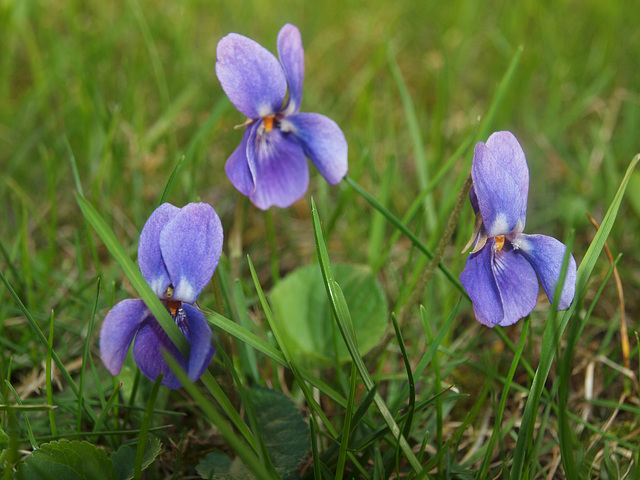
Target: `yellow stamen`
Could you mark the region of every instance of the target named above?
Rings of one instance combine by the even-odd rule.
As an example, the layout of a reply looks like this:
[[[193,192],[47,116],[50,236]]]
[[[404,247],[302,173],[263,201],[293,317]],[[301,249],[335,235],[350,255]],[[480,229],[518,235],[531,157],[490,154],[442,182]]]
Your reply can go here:
[[[266,132],[270,132],[273,127],[274,120],[274,116],[269,116],[267,117],[263,117],[263,121],[264,127]]]
[[[494,252],[500,252],[504,245],[505,239],[504,235],[500,235],[495,237],[495,242],[493,248]]]
[[[164,295],[166,299],[171,299],[173,295],[174,291],[174,287],[171,285],[169,285],[166,290]]]

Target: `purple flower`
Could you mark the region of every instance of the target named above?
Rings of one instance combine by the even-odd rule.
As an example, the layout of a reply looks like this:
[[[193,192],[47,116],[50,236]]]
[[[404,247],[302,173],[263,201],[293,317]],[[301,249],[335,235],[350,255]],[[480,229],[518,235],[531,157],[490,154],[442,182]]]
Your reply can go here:
[[[339,183],[347,172],[347,144],[343,132],[333,120],[316,113],[299,113],[301,101],[304,72],[304,54],[300,32],[295,26],[286,23],[280,31],[277,40],[278,59],[261,45],[242,35],[231,33],[220,40],[217,46],[216,73],[226,94],[239,111],[247,117],[242,141],[226,162],[225,170],[233,185],[259,208],[265,210],[273,205],[283,208],[288,207],[303,196],[307,189],[309,181],[308,165],[305,156],[309,157],[328,182],[333,185]]]
[[[528,168],[523,150],[512,133],[506,131],[493,133],[486,143],[478,142],[475,148],[471,172],[473,183],[470,193],[470,199],[476,215],[474,234],[465,251],[475,245],[460,276],[460,281],[472,300],[475,316],[479,322],[489,327],[511,325],[531,313],[537,302],[539,291],[538,278],[548,298],[553,301],[555,290],[559,280],[566,246],[554,238],[543,235],[527,235],[522,233],[525,225],[529,177]],[[576,262],[571,254],[558,306],[559,311],[568,308],[574,298],[576,279]]]
[[[133,351],[134,360],[144,375],[153,381],[163,372],[162,384],[175,390],[182,385],[163,358],[162,349],[167,350],[182,366],[191,380],[197,380],[207,368],[215,352],[212,340],[212,332],[204,316],[195,304],[197,298],[214,273],[222,250],[223,234],[221,223],[214,209],[207,203],[191,203],[182,208],[178,208],[168,203],[164,203],[156,209],[146,222],[140,236],[138,251],[138,260],[142,275],[165,306],[190,344],[189,359],[185,358],[169,338],[141,299],[132,299],[121,301],[107,314],[100,331],[100,352],[103,363],[112,375],[119,374],[131,343],[134,342]]]

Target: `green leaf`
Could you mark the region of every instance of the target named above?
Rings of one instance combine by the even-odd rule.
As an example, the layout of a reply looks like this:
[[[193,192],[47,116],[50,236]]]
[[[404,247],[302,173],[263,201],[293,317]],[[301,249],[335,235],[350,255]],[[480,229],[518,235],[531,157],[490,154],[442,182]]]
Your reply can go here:
[[[257,421],[260,428],[271,460],[278,474],[284,479],[290,478],[297,469],[311,447],[309,429],[298,408],[286,395],[281,392],[261,387],[255,387],[247,391],[247,395],[253,405]]]
[[[86,479],[97,480],[113,478],[113,464],[104,451],[85,441],[73,441],[61,440],[44,444],[32,453],[18,469],[17,476],[18,480],[82,480]]]
[[[199,475],[206,480],[233,480],[252,479],[256,478],[244,467],[238,456],[233,462],[227,455],[219,451],[214,451],[208,453],[200,462],[196,469]]]
[[[293,272],[275,286],[270,295],[272,305],[288,347],[296,361],[314,367],[324,367],[335,364],[337,355],[337,362],[345,362],[351,359],[349,352],[344,342],[336,340],[331,306],[328,300],[320,269],[317,265],[309,265]],[[360,354],[364,355],[378,343],[387,328],[388,306],[384,292],[377,280],[367,267],[343,264],[333,265],[335,279],[340,285],[352,313],[352,321]]]
[[[247,397],[251,401],[270,459],[278,475],[285,480],[295,478],[296,471],[311,448],[311,441],[308,425],[303,419],[296,405],[282,392],[260,387],[255,387],[247,391]],[[255,478],[243,465],[239,458],[232,460],[220,451],[214,451],[207,454],[199,464],[196,471],[206,480],[242,480]]]
[[[129,480],[134,478],[134,469],[136,457],[136,445],[124,445],[111,455],[111,459],[113,463],[116,480]],[[158,438],[148,439],[145,447],[142,464],[142,470],[146,469],[155,459],[160,453],[162,449],[162,444]]]

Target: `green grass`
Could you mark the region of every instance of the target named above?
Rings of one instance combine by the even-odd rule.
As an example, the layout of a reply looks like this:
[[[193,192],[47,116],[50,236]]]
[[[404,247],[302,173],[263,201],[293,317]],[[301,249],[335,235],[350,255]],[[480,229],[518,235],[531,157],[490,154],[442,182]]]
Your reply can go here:
[[[252,387],[269,387],[292,399],[311,434],[307,456],[291,478],[619,478],[640,478],[638,395],[640,292],[640,173],[628,167],[640,149],[640,29],[640,11],[616,2],[438,2],[253,2],[128,0],[124,2],[0,0],[0,277],[0,477],[8,480],[32,449],[58,439],[85,440],[109,453],[133,445],[134,473],[145,467],[143,478],[197,478],[200,461],[210,452],[221,452],[264,479],[283,475],[269,442],[279,439],[249,400]],[[325,113],[341,126],[349,144],[349,178],[335,187],[328,186],[313,167],[308,194],[291,208],[260,212],[234,189],[224,174],[224,162],[240,141],[243,118],[225,97],[214,71],[216,43],[230,31],[247,35],[275,52],[276,34],[286,21],[300,27],[305,48],[306,73],[302,111]],[[141,296],[163,317],[170,336],[179,335],[142,278],[135,264],[139,232],[150,214],[163,199],[179,206],[191,201],[209,202],[221,217],[226,237],[216,279],[198,298],[216,334],[219,352],[202,380],[175,392],[153,386],[128,358],[118,379],[113,379],[99,360],[98,335],[103,318],[115,302]],[[544,297],[528,319],[508,328],[488,329],[478,324],[457,279],[466,258],[460,252],[473,230],[472,210],[466,201],[451,237],[438,247],[469,171],[474,144],[496,130],[512,130],[526,151],[531,180],[526,231],[572,240],[579,271],[578,296],[570,310],[556,314]],[[346,342],[352,362],[321,369],[298,360],[281,335],[268,301],[270,288],[298,266],[321,264],[337,342]],[[330,271],[336,263],[367,264],[382,285],[390,306],[387,334],[370,354],[360,355],[350,324],[351,309]],[[621,345],[619,295],[608,258],[601,254],[605,241],[618,263],[631,351],[625,360]],[[162,441],[161,453],[149,465],[145,446]],[[597,234],[585,211],[602,225]]]

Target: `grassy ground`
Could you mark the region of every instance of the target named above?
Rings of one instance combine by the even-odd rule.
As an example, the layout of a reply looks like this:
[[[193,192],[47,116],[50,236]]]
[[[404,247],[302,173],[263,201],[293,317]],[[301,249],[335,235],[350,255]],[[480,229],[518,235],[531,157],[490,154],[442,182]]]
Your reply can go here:
[[[640,315],[640,173],[624,174],[639,148],[640,104],[640,12],[622,2],[432,2],[264,2],[148,1],[96,2],[37,0],[0,0],[0,206],[0,266],[7,288],[0,288],[0,468],[5,479],[32,449],[59,438],[89,441],[109,453],[121,446],[161,440],[162,448],[144,478],[199,478],[196,466],[213,450],[269,463],[237,422],[227,435],[218,416],[234,423],[224,397],[255,432],[245,395],[252,385],[268,386],[292,399],[315,438],[296,474],[305,478],[396,478],[421,469],[432,478],[639,478],[638,328]],[[212,382],[176,392],[153,388],[130,360],[116,383],[100,363],[97,336],[102,319],[114,302],[137,296],[118,261],[80,211],[76,193],[82,193],[134,261],[140,229],[159,202],[169,178],[184,154],[167,200],[180,206],[190,201],[208,201],[221,216],[226,242],[219,272],[221,300],[207,287],[198,302],[221,315],[209,317],[228,360],[218,353],[210,368]],[[420,247],[435,251],[471,165],[473,144],[497,130],[512,130],[527,154],[531,176],[527,231],[573,240],[573,252],[584,274],[581,295],[568,316],[551,314],[545,297],[528,319],[508,328],[487,329],[474,320],[470,303],[444,274],[424,278],[430,261]],[[300,27],[305,47],[306,69],[303,111],[326,113],[343,128],[349,144],[349,180],[330,188],[314,170],[308,194],[290,209],[262,213],[236,192],[224,174],[224,162],[240,140],[241,132],[232,127],[245,121],[224,96],[214,71],[216,43],[230,31],[247,35],[274,51],[277,32],[288,21]],[[368,371],[354,370],[356,362],[312,367],[288,356],[259,298],[246,255],[250,255],[259,284],[267,293],[295,268],[318,262],[317,247],[324,237],[331,262],[368,265],[382,286],[388,305],[386,339],[363,359]],[[472,232],[472,210],[466,203],[454,233],[443,252],[442,264],[457,277],[465,262],[460,252]],[[586,211],[601,224],[624,178],[630,183],[624,200],[603,225],[612,257],[623,256],[617,267],[618,285]],[[389,219],[394,214],[421,242],[417,248]],[[315,200],[325,235],[314,236],[311,197]],[[409,378],[403,359],[415,373],[415,402],[406,388]],[[397,442],[389,417],[403,428],[408,443]],[[245,337],[239,337],[220,318],[242,325]],[[395,335],[390,312],[396,312],[404,340]],[[380,204],[377,210],[353,185],[362,187]],[[353,432],[348,451],[339,434]],[[626,314],[627,335],[621,332],[621,314]],[[60,359],[51,371],[47,355]],[[624,338],[630,339],[630,353],[623,352]],[[556,324],[564,336],[552,339]],[[377,398],[366,395],[377,384]],[[211,384],[222,385],[223,399]]]

